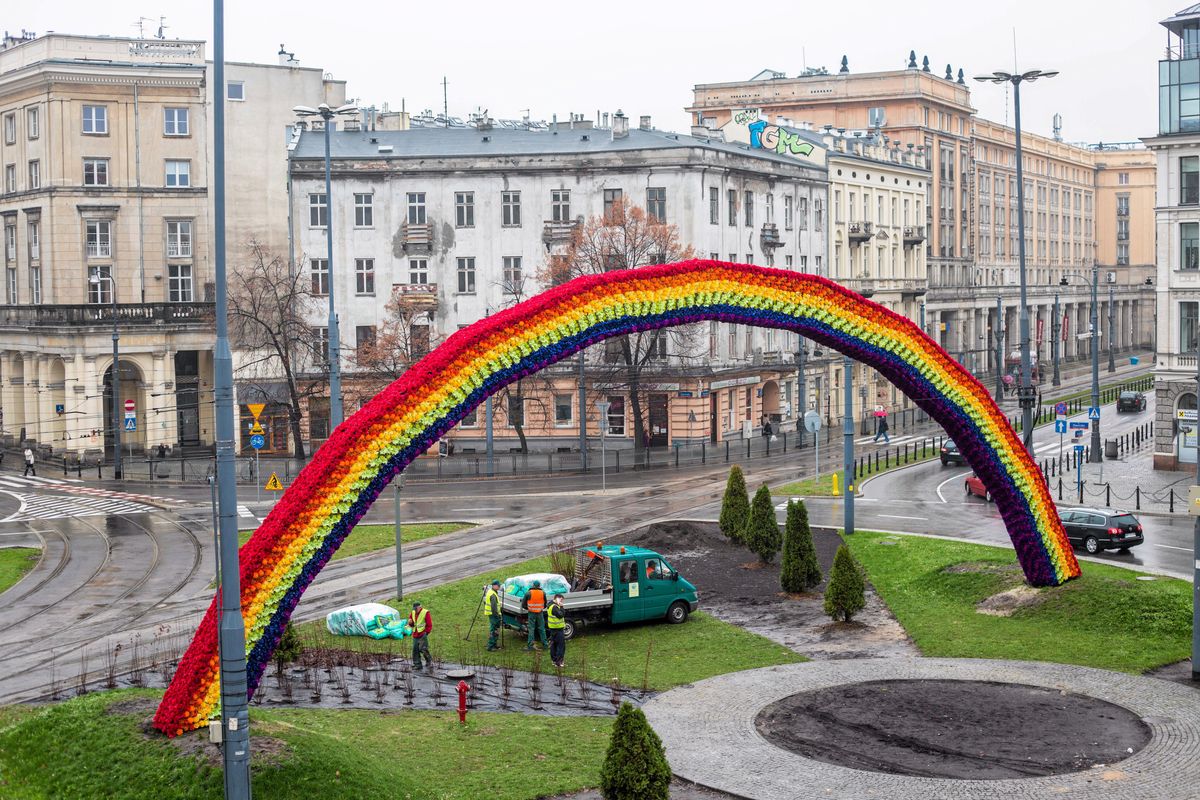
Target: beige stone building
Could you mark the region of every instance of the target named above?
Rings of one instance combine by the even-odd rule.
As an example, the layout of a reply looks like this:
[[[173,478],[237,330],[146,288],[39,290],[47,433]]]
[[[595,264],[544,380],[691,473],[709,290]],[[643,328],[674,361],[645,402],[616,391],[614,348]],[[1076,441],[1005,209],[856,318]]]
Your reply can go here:
[[[1154,223],[1155,203],[1156,159],[1153,153],[1139,143],[1099,144],[1093,147],[1096,172],[1096,261],[1103,273],[1115,271],[1129,283],[1144,284],[1155,276],[1155,236]]]

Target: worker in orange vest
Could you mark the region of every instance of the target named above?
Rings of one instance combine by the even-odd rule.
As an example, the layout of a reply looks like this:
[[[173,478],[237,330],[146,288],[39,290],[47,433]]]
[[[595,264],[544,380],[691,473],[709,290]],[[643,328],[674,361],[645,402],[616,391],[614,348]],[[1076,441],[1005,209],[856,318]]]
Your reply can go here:
[[[522,601],[522,609],[527,612],[527,619],[528,637],[526,650],[530,651],[534,649],[535,640],[539,639],[544,648],[549,648],[546,625],[545,614],[547,605],[545,592],[541,588],[540,581],[535,580]]]
[[[422,607],[419,601],[413,603],[413,609],[408,618],[409,625],[412,631],[412,659],[414,671],[422,671],[422,654],[424,655],[425,665],[432,668],[432,661],[428,644],[428,635],[432,630],[432,619],[430,613]]]

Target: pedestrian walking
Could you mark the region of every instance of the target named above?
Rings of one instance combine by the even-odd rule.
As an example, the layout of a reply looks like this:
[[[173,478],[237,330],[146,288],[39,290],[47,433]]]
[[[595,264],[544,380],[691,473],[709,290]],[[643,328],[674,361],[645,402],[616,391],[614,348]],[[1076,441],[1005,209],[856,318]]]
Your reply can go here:
[[[498,639],[502,624],[502,617],[500,605],[499,590],[501,585],[499,580],[493,580],[487,588],[484,599],[484,612],[489,624],[489,636],[486,650],[495,651],[499,649]]]
[[[564,605],[564,598],[562,594],[556,594],[548,609],[547,626],[550,637],[550,655],[552,664],[559,669],[564,668],[565,662],[566,639],[565,634],[566,619]]]
[[[23,452],[25,466],[23,476],[27,476],[31,474],[36,477],[35,460],[33,451],[27,447]]]
[[[408,618],[409,625],[412,630],[412,658],[414,671],[422,671],[422,653],[426,666],[432,667],[432,660],[428,644],[428,636],[432,629],[432,619],[430,614],[419,601],[413,603],[413,609]]]
[[[530,651],[534,649],[535,640],[539,640],[544,647],[548,648],[549,644],[547,636],[545,615],[546,607],[546,594],[541,588],[540,581],[534,580],[522,601],[522,609],[527,612],[527,620],[528,636],[526,650]]]
[[[877,431],[873,441],[878,442],[881,436],[883,437],[885,444],[890,444],[889,427],[886,417],[877,417]]]

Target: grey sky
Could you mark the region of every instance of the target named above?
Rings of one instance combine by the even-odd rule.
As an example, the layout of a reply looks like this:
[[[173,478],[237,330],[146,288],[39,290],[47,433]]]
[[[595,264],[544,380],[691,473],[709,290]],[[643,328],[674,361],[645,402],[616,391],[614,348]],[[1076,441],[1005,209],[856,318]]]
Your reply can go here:
[[[616,1],[592,4],[522,0],[515,2],[333,3],[226,0],[226,51],[228,60],[274,62],[280,42],[307,66],[318,66],[347,81],[350,96],[415,112],[442,107],[441,77],[449,78],[449,112],[458,117],[484,107],[495,117],[519,118],[527,108],[535,119],[621,108],[629,116],[652,115],[656,127],[686,131],[690,119],[683,112],[695,83],[743,80],[768,67],[794,75],[806,64],[836,70],[844,53],[853,72],[901,68],[910,49],[929,57],[933,71],[943,75],[947,62],[971,75],[1012,68],[1014,26],[1020,68],[1059,69],[1060,77],[1028,87],[1022,105],[1025,129],[1049,135],[1054,112],[1064,116],[1064,138],[1069,141],[1125,141],[1156,133],[1156,68],[1167,37],[1159,22],[1189,4],[1187,0],[1093,0],[993,0],[988,4],[939,0],[859,0],[853,3],[720,3],[702,0],[690,4]],[[15,5],[4,22],[13,29],[133,36],[137,17],[154,15],[145,30],[153,35],[159,14],[166,16],[167,38],[211,38],[211,3],[58,0]],[[1005,88],[973,84],[973,103],[984,117],[1006,120]]]

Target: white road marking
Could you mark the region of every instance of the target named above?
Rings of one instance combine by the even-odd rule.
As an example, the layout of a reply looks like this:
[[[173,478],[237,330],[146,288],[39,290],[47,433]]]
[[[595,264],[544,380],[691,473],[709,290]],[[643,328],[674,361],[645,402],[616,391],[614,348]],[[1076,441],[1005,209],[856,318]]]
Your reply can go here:
[[[957,475],[949,478],[940,483],[936,488],[936,492],[940,500],[943,504],[947,504],[948,502],[942,494],[942,489],[948,482],[960,480],[963,476],[961,475]]]
[[[924,521],[928,521],[928,519],[923,517],[903,516],[898,515],[878,514],[879,517],[899,519],[913,520]]]
[[[1163,548],[1180,550],[1188,552],[1192,552],[1194,548],[1188,547],[1182,547],[1167,545],[1159,544],[1155,544],[1152,546]]]

